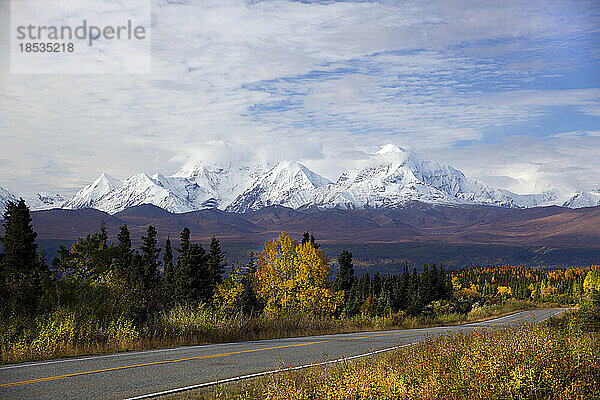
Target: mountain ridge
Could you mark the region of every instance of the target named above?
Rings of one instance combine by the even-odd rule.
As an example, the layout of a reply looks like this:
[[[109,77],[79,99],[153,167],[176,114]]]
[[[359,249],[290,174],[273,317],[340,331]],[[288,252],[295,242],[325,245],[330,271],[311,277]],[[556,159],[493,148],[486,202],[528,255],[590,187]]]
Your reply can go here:
[[[576,193],[564,202],[556,191],[547,191],[539,194],[519,195],[504,189],[498,189],[477,180],[450,166],[426,159],[411,151],[392,145],[385,145],[357,168],[344,170],[336,180],[332,181],[316,173],[298,161],[282,161],[276,164],[264,163],[235,164],[231,162],[207,164],[202,161],[185,165],[173,175],[139,173],[121,181],[103,173],[95,181],[81,189],[70,198],[49,194],[38,194],[25,199],[33,210],[57,208],[72,209],[92,208],[115,214],[128,208],[144,204],[153,204],[174,213],[183,213],[207,209],[217,209],[243,213],[274,205],[280,205],[296,209],[313,206],[323,209],[372,209],[401,208],[412,201],[433,204],[470,204],[489,205],[506,208],[528,208],[540,206],[559,205],[574,208],[600,205],[600,191],[589,190]],[[0,188],[0,205],[18,198],[15,194]]]

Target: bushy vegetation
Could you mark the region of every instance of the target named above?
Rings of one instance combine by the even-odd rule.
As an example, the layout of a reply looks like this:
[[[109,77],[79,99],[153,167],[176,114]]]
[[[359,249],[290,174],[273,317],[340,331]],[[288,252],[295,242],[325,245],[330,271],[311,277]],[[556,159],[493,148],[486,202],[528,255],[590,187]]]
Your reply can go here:
[[[556,269],[551,270],[538,268],[529,268],[514,266],[501,266],[497,267],[490,267],[463,269],[452,271],[452,284],[456,290],[468,290],[473,294],[487,297],[500,296],[538,302],[548,302],[562,304],[571,304],[578,303],[584,294],[596,290],[600,290],[600,270],[597,266],[593,267]]]
[[[600,334],[598,322],[600,317],[600,301],[585,304],[580,311],[570,313],[544,324],[530,325],[491,330],[481,330],[444,336],[368,359],[341,363],[274,375],[247,382],[180,394],[168,397],[180,399],[410,399],[595,399],[600,396]]]
[[[256,258],[252,254],[247,265],[232,265],[228,275],[224,277],[225,257],[218,239],[213,237],[207,249],[198,243],[192,243],[190,229],[184,228],[177,243],[173,245],[169,237],[162,250],[158,244],[156,228],[149,226],[138,249],[133,248],[128,226],[122,226],[115,242],[111,244],[103,225],[98,232],[79,239],[69,249],[62,247],[49,266],[35,244],[36,236],[26,204],[22,200],[17,204],[10,203],[4,215],[5,236],[1,238],[3,249],[0,255],[0,294],[5,301],[0,309],[0,345],[3,363],[84,354],[194,344],[376,329],[409,328],[474,320],[534,306],[530,301],[578,301],[600,286],[600,272],[597,267],[550,271],[512,267],[462,270],[451,274],[434,265],[424,267],[420,273],[406,265],[401,275],[374,275],[354,276],[352,254],[343,250],[337,261],[339,272],[333,277],[333,265],[313,236],[306,232],[299,243],[284,233],[267,242]]]

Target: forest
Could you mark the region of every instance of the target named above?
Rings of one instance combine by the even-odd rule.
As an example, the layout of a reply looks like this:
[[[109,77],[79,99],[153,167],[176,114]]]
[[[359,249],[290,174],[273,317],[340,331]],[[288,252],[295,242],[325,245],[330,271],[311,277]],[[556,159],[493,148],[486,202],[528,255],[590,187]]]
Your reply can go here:
[[[4,215],[4,233],[0,258],[0,293],[5,300],[1,310],[0,344],[3,363],[72,355],[231,340],[243,340],[296,335],[410,327],[474,320],[518,309],[565,304],[579,304],[600,289],[600,266],[551,270],[510,266],[467,268],[449,271],[434,264],[420,267],[405,265],[400,274],[355,276],[351,252],[343,250],[333,261],[325,254],[314,235],[307,231],[298,241],[284,233],[266,242],[256,254],[249,254],[247,263],[228,266],[218,238],[214,237],[207,246],[192,242],[190,229],[184,228],[178,238],[167,238],[163,247],[158,243],[156,227],[149,225],[138,249],[134,248],[127,225],[121,226],[115,241],[111,242],[103,225],[97,232],[75,241],[70,248],[62,247],[50,262],[49,255],[38,252],[35,232],[27,205],[21,201],[9,204]]]

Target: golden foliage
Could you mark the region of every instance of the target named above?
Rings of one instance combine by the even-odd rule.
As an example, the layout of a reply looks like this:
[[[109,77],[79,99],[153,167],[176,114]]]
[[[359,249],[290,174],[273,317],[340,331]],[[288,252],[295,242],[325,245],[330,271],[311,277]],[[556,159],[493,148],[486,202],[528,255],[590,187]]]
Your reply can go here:
[[[503,297],[512,297],[512,290],[510,287],[502,286],[498,286],[497,290],[498,294],[499,295]]]
[[[266,242],[258,260],[258,266],[255,277],[255,287],[257,295],[265,304],[264,312],[268,315],[281,315],[292,312],[300,312],[312,315],[320,315],[333,313],[343,303],[343,292],[334,292],[330,287],[328,279],[331,273],[331,269],[328,258],[320,248],[316,248],[309,243],[299,244],[283,232],[279,237]]]
[[[216,309],[220,311],[232,312],[236,310],[239,300],[244,288],[241,279],[242,279],[242,275],[240,266],[234,265],[229,275],[220,283],[215,287],[213,298],[213,303]]]

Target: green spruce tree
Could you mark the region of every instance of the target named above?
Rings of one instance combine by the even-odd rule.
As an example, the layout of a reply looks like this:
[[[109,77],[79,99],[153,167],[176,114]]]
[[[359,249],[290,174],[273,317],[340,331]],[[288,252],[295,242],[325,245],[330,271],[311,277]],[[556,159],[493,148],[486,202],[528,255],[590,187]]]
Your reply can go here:
[[[162,276],[163,286],[170,292],[172,289],[174,278],[173,252],[170,237],[167,237],[165,245],[165,250],[163,256],[163,264],[164,268]]]
[[[131,237],[127,225],[122,225],[124,226],[120,226],[120,230],[117,236],[117,243],[115,247],[115,253],[114,266],[119,276],[124,276],[131,265],[133,254]]]
[[[208,266],[210,273],[210,281],[211,291],[221,281],[225,266],[227,265],[225,261],[225,252],[221,250],[220,243],[218,239],[214,236],[212,236],[209,250],[208,259]]]
[[[336,285],[339,290],[343,290],[348,293],[351,288],[354,280],[354,273],[352,253],[348,252],[347,250],[343,250],[338,259],[339,268],[339,273],[338,278],[336,281]]]
[[[36,239],[37,235],[33,228],[29,209],[22,198],[17,204],[9,202],[3,216],[4,236],[0,237],[3,247],[0,256],[0,287],[4,304],[2,308],[2,314],[23,317],[31,316],[37,312],[42,292],[42,287],[41,283],[48,270],[44,262],[38,257]]]
[[[251,315],[260,312],[261,308],[260,304],[257,298],[255,290],[253,285],[254,281],[254,275],[256,271],[256,266],[253,252],[251,252],[248,264],[241,279],[243,289],[240,295],[240,306],[241,310],[244,314]]]
[[[176,303],[183,304],[197,304],[201,302],[208,302],[212,293],[211,283],[212,281],[212,275],[208,266],[208,257],[202,246],[198,244],[192,244],[190,241],[190,229],[184,228],[181,234],[181,242],[180,247],[176,249],[179,254],[174,273],[173,298]]]
[[[159,256],[161,249],[157,247],[157,232],[154,226],[149,225],[146,236],[142,236],[142,246],[140,247],[141,259],[143,267],[143,287],[147,290],[156,286],[159,279],[159,269],[160,265]]]

